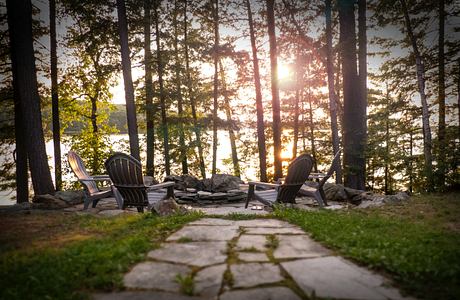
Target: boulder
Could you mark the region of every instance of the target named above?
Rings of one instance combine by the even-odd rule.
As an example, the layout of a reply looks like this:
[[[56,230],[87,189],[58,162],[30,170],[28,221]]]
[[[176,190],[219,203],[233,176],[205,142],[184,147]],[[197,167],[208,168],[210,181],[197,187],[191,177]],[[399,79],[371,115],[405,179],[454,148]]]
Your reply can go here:
[[[202,190],[203,188],[203,182],[197,178],[193,176],[187,174],[179,176],[180,175],[170,175],[165,177],[165,181],[171,181],[175,182],[175,184],[174,188],[177,190],[185,191],[189,188],[192,188],[198,190]]]
[[[46,195],[35,195],[32,201],[33,202],[33,206],[34,208],[45,209],[58,209],[65,208],[70,206],[72,205],[63,200],[55,196],[48,194],[44,194]]]
[[[70,205],[76,205],[84,202],[85,194],[84,196],[84,191],[57,191],[54,196],[64,201]]]
[[[154,212],[161,216],[166,216],[171,215],[177,213],[183,213],[187,212],[187,209],[177,204],[177,202],[172,198],[168,198],[157,202],[153,204],[152,212]]]
[[[339,184],[325,183],[323,187],[323,189],[325,193],[327,201],[332,201],[343,202],[347,201],[348,197],[345,191],[345,189],[343,185]],[[317,185],[316,181],[314,183]]]
[[[227,174],[214,174],[211,179],[212,181],[212,191],[215,192],[225,192],[230,190],[239,189],[239,183],[243,183],[239,177],[234,176]]]

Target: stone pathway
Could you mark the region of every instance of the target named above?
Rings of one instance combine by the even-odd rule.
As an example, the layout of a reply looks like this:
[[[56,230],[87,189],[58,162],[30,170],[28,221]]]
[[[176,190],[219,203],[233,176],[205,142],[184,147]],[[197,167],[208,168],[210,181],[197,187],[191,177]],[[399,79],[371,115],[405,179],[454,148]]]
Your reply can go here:
[[[408,299],[401,296],[398,290],[392,287],[387,279],[340,257],[313,240],[299,228],[288,223],[273,219],[262,219],[238,221],[210,218],[205,218],[188,224],[167,238],[166,242],[158,249],[150,251],[147,255],[147,260],[136,265],[124,277],[123,282],[128,291],[93,295],[96,300],[113,299],[117,300],[132,299],[191,299],[250,300],[283,299],[283,300],[316,298],[353,299]]]

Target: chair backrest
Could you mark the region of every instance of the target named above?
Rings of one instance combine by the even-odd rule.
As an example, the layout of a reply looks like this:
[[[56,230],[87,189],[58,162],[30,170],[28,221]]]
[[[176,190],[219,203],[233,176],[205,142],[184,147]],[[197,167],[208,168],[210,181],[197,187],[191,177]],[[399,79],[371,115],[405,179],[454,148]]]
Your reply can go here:
[[[142,167],[140,162],[132,156],[122,153],[114,153],[105,161],[105,166],[112,183],[118,190],[124,199],[123,206],[148,206],[148,199],[146,191],[146,187],[143,182]]]
[[[335,155],[332,162],[330,167],[325,177],[323,177],[319,183],[319,187],[322,187],[327,180],[331,177],[334,172],[336,168],[335,167],[338,163],[340,159],[340,157],[341,149],[339,149]]]
[[[312,157],[308,154],[302,154],[294,159],[290,164],[288,168],[288,172],[284,182],[280,187],[278,195],[278,201],[286,203],[291,203],[295,202],[295,198],[298,192],[307,179],[311,171],[314,161]]]
[[[83,161],[79,155],[75,152],[71,150],[70,150],[67,155],[69,164],[72,170],[76,176],[83,185],[86,191],[90,196],[94,193],[99,192],[99,188],[97,186],[95,181],[87,180],[91,178],[86,169]]]

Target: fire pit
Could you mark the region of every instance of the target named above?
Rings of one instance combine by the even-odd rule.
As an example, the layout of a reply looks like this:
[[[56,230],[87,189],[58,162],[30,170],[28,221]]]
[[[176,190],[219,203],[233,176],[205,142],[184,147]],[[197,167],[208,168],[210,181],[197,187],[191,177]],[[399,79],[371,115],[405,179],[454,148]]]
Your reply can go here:
[[[240,185],[244,183],[239,177],[226,174],[215,174],[210,178],[201,180],[188,174],[179,176],[175,175],[166,176],[165,181],[175,181],[175,195],[177,202],[182,204],[187,203],[209,204],[233,202],[243,202],[246,198],[246,191],[240,189]]]

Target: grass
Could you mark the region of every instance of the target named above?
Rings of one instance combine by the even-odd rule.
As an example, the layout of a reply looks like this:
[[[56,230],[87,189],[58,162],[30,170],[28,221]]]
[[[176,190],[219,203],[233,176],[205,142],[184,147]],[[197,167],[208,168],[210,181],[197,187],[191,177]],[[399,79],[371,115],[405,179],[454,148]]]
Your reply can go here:
[[[275,250],[279,245],[279,241],[275,234],[271,234],[266,236],[266,241],[265,246],[270,249],[273,250]]]
[[[311,234],[313,238],[334,249],[343,255],[360,263],[390,274],[404,290],[420,298],[435,299],[459,299],[460,293],[460,193],[414,196],[409,202],[401,205],[387,205],[380,208],[361,210],[307,212],[293,209],[279,209],[274,212],[275,217],[298,225]]]
[[[0,255],[0,299],[86,299],[91,290],[117,290],[122,288],[122,276],[133,264],[144,259],[146,252],[157,246],[170,234],[187,223],[203,216],[200,214],[176,215],[168,217],[158,217],[149,213],[111,218],[101,218],[90,216],[67,215],[62,213],[53,213],[39,214],[33,213],[29,215],[20,214],[8,216],[1,216],[0,227],[2,225]]]
[[[180,292],[186,295],[188,295],[192,296],[194,293],[194,281],[192,275],[190,274],[183,276],[181,274],[177,274],[175,278],[176,282],[178,282],[180,286]]]

